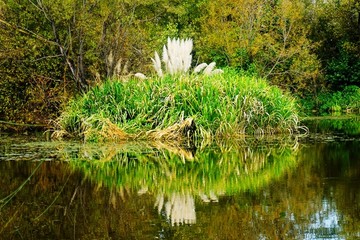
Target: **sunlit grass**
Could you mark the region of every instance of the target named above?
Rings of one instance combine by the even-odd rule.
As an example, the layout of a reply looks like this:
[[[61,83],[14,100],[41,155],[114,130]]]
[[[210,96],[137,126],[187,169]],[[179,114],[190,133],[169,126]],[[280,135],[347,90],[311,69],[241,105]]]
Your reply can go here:
[[[234,71],[226,70],[224,74],[211,76],[199,75],[186,75],[175,77],[151,78],[146,80],[132,79],[125,81],[107,81],[101,85],[93,88],[82,96],[72,101],[57,121],[58,126],[55,135],[61,136],[66,135],[83,138],[88,141],[95,141],[113,139],[160,139],[207,138],[237,137],[246,134],[259,134],[292,133],[298,129],[298,115],[294,99],[277,88],[268,84],[265,80],[251,77],[240,76]]]

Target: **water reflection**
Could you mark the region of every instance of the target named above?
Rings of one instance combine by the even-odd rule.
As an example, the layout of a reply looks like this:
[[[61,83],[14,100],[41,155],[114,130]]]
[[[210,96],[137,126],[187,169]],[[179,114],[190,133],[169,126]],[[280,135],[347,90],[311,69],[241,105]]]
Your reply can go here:
[[[305,235],[306,239],[357,239],[360,235],[359,227],[360,225],[360,193],[359,189],[360,177],[360,139],[350,141],[344,138],[343,141],[319,142],[310,145],[301,151],[299,158],[311,162],[308,164],[304,164],[304,172],[315,172],[317,173],[306,181],[312,185],[303,187],[308,191],[312,189],[316,189],[321,192],[313,192],[311,197],[312,201],[307,200],[308,204],[316,204],[313,213],[309,214],[309,224]]]
[[[321,209],[320,209],[310,217],[309,231],[305,232],[305,239],[329,239],[333,238],[342,239],[340,233],[342,232],[341,221],[341,217],[336,207],[336,203],[325,198],[322,202]]]
[[[185,224],[196,224],[195,201],[193,195],[187,194],[174,193],[164,202],[164,194],[158,194],[156,200],[155,205],[160,215],[164,208],[165,213],[166,217],[170,222],[172,226],[176,225]]]
[[[348,136],[360,136],[360,116],[356,115],[357,116],[349,115],[342,116],[338,116],[318,117],[314,117],[304,121],[304,124],[309,127],[310,131],[315,133],[319,133],[323,135],[334,136],[338,137],[343,135]]]
[[[101,149],[97,148],[85,147],[76,154],[71,156],[65,155],[64,159],[70,159],[69,164],[75,170],[83,172],[86,177],[99,186],[105,186],[116,191],[126,188],[131,189],[141,195],[146,193],[156,196],[155,205],[159,213],[164,210],[165,215],[172,225],[187,224],[196,224],[195,199],[197,196],[203,203],[218,202],[220,196],[236,194],[243,192],[255,192],[272,181],[279,178],[287,171],[296,166],[297,140],[292,138],[277,143],[277,147],[267,145],[257,139],[253,139],[251,144],[247,142],[232,142],[222,145],[199,146],[196,152],[194,147],[189,149],[185,147],[172,145],[168,147],[161,143],[161,147],[156,143],[143,143],[115,145]]]
[[[300,142],[294,138],[287,138],[282,140],[248,139],[239,142],[186,145],[150,143],[134,143],[95,145],[60,142],[42,144],[35,142],[8,143],[0,146],[0,200],[12,193],[33,173],[31,179],[7,205],[0,201],[0,238],[8,239],[182,239],[355,239],[360,236],[360,193],[358,188],[360,181],[360,155],[359,140]],[[13,161],[17,156],[26,161]],[[40,162],[40,167],[35,171]]]

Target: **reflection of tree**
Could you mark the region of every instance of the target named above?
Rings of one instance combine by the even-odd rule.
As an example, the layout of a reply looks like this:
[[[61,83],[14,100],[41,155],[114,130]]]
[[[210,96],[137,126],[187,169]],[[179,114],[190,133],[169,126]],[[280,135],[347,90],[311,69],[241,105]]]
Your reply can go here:
[[[147,209],[151,209],[153,201],[147,197],[134,199],[130,198],[128,189],[116,192],[109,191],[105,188],[99,188],[85,180],[80,172],[70,171],[68,163],[56,161],[54,162],[43,162],[41,166],[34,174],[30,182],[17,194],[15,198],[0,211],[0,239],[143,239],[144,233],[151,234],[156,231],[156,226],[143,224],[150,219],[156,219],[153,213],[139,209],[138,206],[144,205]],[[33,171],[39,162],[26,161],[10,162],[0,161],[0,171],[3,175],[0,179],[0,199],[18,187]]]
[[[323,231],[338,233],[340,237],[347,239],[360,234],[359,230],[360,222],[360,194],[358,185],[358,181],[360,176],[360,153],[358,141],[349,142],[350,141],[336,142],[326,143],[318,142],[300,152],[300,159],[316,159],[316,163],[305,165],[304,172],[315,173],[311,175],[318,178],[307,179],[309,186],[305,185],[306,189],[315,189],[312,191],[321,191],[320,197],[315,201],[311,203],[317,209],[316,213],[324,212],[323,216],[329,216],[316,222],[320,226],[327,226]],[[325,219],[338,218],[339,221],[331,227],[327,225]],[[313,192],[312,196],[308,197],[319,196],[319,192]],[[321,184],[326,184],[326,188],[322,187]],[[319,186],[314,185],[317,183]]]
[[[350,115],[350,116],[333,117],[323,118],[316,118],[305,121],[305,124],[310,127],[309,128],[311,132],[321,133],[329,135],[330,134],[343,134],[351,136],[359,136],[360,134],[360,119],[359,117],[355,117]]]

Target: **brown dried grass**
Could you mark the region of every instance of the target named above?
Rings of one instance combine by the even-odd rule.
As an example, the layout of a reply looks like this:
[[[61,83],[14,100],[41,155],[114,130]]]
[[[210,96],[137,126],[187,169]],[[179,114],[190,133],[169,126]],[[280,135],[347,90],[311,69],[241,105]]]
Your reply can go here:
[[[190,117],[185,119],[180,122],[168,127],[164,129],[157,129],[146,132],[146,138],[153,140],[181,140],[187,138],[192,138],[196,129],[196,125],[194,119]]]
[[[96,136],[97,141],[122,141],[134,139],[132,135],[125,132],[115,124],[113,123],[108,119],[104,119],[101,123],[101,125],[100,129],[95,128],[90,128],[84,132],[85,140],[85,141],[93,136]]]

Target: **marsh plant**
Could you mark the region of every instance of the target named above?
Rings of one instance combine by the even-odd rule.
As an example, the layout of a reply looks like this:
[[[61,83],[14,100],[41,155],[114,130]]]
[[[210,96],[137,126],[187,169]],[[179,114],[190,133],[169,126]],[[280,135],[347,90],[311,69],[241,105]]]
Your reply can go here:
[[[177,76],[179,75],[188,73],[190,71],[192,60],[192,53],[193,43],[192,39],[175,39],[168,38],[166,46],[164,44],[161,61],[159,55],[157,51],[155,51],[154,58],[151,58],[154,68],[156,72],[159,77],[163,77],[165,75]],[[219,69],[214,69],[216,62],[209,63],[211,64],[203,63],[196,66],[193,71],[195,73],[201,73],[208,75],[223,73],[223,70]],[[136,73],[135,76],[141,79],[146,79],[145,75],[141,73]]]
[[[196,138],[208,139],[230,137],[235,138],[248,134],[270,134],[287,132],[291,134],[299,130],[299,124],[297,108],[295,100],[275,86],[271,86],[263,79],[239,75],[236,71],[229,69],[222,70],[214,69],[215,62],[208,64],[204,63],[197,65],[190,74],[192,40],[168,39],[168,45],[163,47],[162,62],[157,51],[153,62],[157,75],[142,81],[135,77],[125,80],[109,80],[100,85],[93,88],[83,95],[72,101],[58,119],[54,136],[70,136],[83,138],[87,141],[138,139],[177,140],[189,138]],[[143,74],[137,73],[137,77],[146,78]]]

